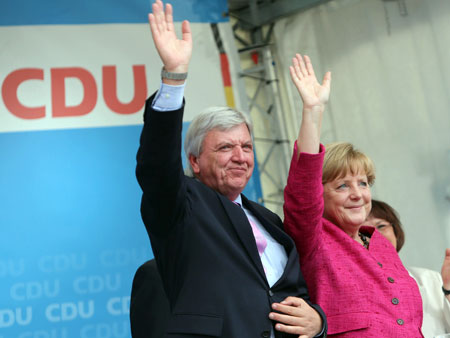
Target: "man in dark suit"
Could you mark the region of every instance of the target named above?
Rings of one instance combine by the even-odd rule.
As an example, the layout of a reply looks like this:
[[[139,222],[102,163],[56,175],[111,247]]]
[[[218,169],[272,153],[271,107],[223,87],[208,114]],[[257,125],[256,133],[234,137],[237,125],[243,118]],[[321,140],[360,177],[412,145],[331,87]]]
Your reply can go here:
[[[147,100],[144,116],[144,124],[138,153],[136,175],[143,191],[141,214],[149,235],[157,264],[170,305],[171,313],[166,332],[169,337],[225,337],[230,338],[277,337],[310,337],[326,335],[326,319],[319,306],[311,304],[300,268],[295,246],[291,238],[284,233],[281,219],[269,210],[249,200],[241,194],[252,174],[254,163],[251,123],[245,115],[229,108],[213,108],[194,118],[187,133],[185,147],[193,177],[184,176],[181,158],[181,133],[184,104],[183,99],[185,81],[192,50],[192,40],[189,22],[182,22],[182,39],[177,39],[172,20],[172,7],[156,0],[149,18],[154,43],[164,65],[160,90]]]

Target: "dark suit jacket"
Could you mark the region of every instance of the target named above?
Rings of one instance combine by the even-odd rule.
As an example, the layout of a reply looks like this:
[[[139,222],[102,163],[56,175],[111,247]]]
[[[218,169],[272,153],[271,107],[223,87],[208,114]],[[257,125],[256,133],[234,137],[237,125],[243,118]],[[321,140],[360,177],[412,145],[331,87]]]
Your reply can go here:
[[[183,172],[181,157],[181,136],[183,108],[175,111],[165,112],[154,111],[151,107],[152,97],[147,101],[137,160],[136,175],[143,191],[141,214],[150,238],[153,250],[172,312],[167,331],[167,337],[269,337],[273,323],[268,317],[273,302],[279,302],[288,296],[298,296],[310,302],[305,282],[300,270],[297,252],[293,240],[282,230],[282,222],[278,216],[262,206],[242,196],[243,205],[250,210],[272,236],[285,248],[288,259],[283,276],[271,289],[268,284],[248,219],[242,209],[222,195],[193,178],[186,177]],[[312,305],[319,311],[326,322],[322,310],[316,305]],[[284,336],[276,332],[278,338]]]
[[[146,262],[139,267],[134,277],[132,286],[130,306],[130,315],[131,333],[133,338],[164,338],[170,314],[170,310],[168,301],[164,291],[163,285],[157,269],[156,263],[153,259]]]

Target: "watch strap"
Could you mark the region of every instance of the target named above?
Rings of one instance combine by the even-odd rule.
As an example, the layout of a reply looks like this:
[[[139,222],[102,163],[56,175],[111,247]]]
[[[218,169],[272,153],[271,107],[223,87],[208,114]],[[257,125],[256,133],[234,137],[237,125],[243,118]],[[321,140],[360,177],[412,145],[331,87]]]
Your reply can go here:
[[[161,78],[171,79],[172,80],[185,80],[187,77],[188,72],[182,73],[178,73],[170,72],[166,71],[164,67],[162,67],[161,72]]]

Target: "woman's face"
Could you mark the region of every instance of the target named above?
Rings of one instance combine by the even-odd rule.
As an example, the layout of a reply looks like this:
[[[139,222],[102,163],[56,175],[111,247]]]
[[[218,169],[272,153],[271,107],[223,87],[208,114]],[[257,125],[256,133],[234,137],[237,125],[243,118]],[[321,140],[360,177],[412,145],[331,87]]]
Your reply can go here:
[[[383,236],[391,242],[393,246],[397,249],[397,239],[392,224],[386,220],[370,216],[369,216],[367,220],[363,223],[363,225],[375,227]]]
[[[351,236],[355,234],[366,219],[370,212],[371,208],[371,193],[366,174],[359,173],[355,175],[348,173],[345,177],[339,178],[324,184],[324,190],[323,194],[324,200],[324,218],[334,223]]]

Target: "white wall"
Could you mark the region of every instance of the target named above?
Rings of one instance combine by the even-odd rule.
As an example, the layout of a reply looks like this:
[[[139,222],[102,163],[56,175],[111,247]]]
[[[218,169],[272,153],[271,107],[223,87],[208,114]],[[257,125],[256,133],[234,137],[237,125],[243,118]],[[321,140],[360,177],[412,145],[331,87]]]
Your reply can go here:
[[[331,70],[333,79],[331,98],[324,120],[322,143],[337,141],[350,141],[374,160],[377,171],[377,178],[373,190],[373,197],[390,203],[399,213],[406,233],[406,243],[400,254],[406,265],[419,266],[440,270],[445,247],[450,247],[450,201],[447,196],[450,185],[450,108],[449,101],[450,79],[450,2],[443,0],[422,1],[418,0],[406,0],[406,13],[402,14],[397,2],[384,2],[380,0],[340,0],[327,3],[278,22],[275,31],[279,67],[287,84],[292,111],[286,111],[292,121],[291,140],[295,139],[300,117],[301,103],[288,76],[288,66],[293,55],[297,52],[308,55],[312,58],[318,77],[322,77],[326,70]]]

